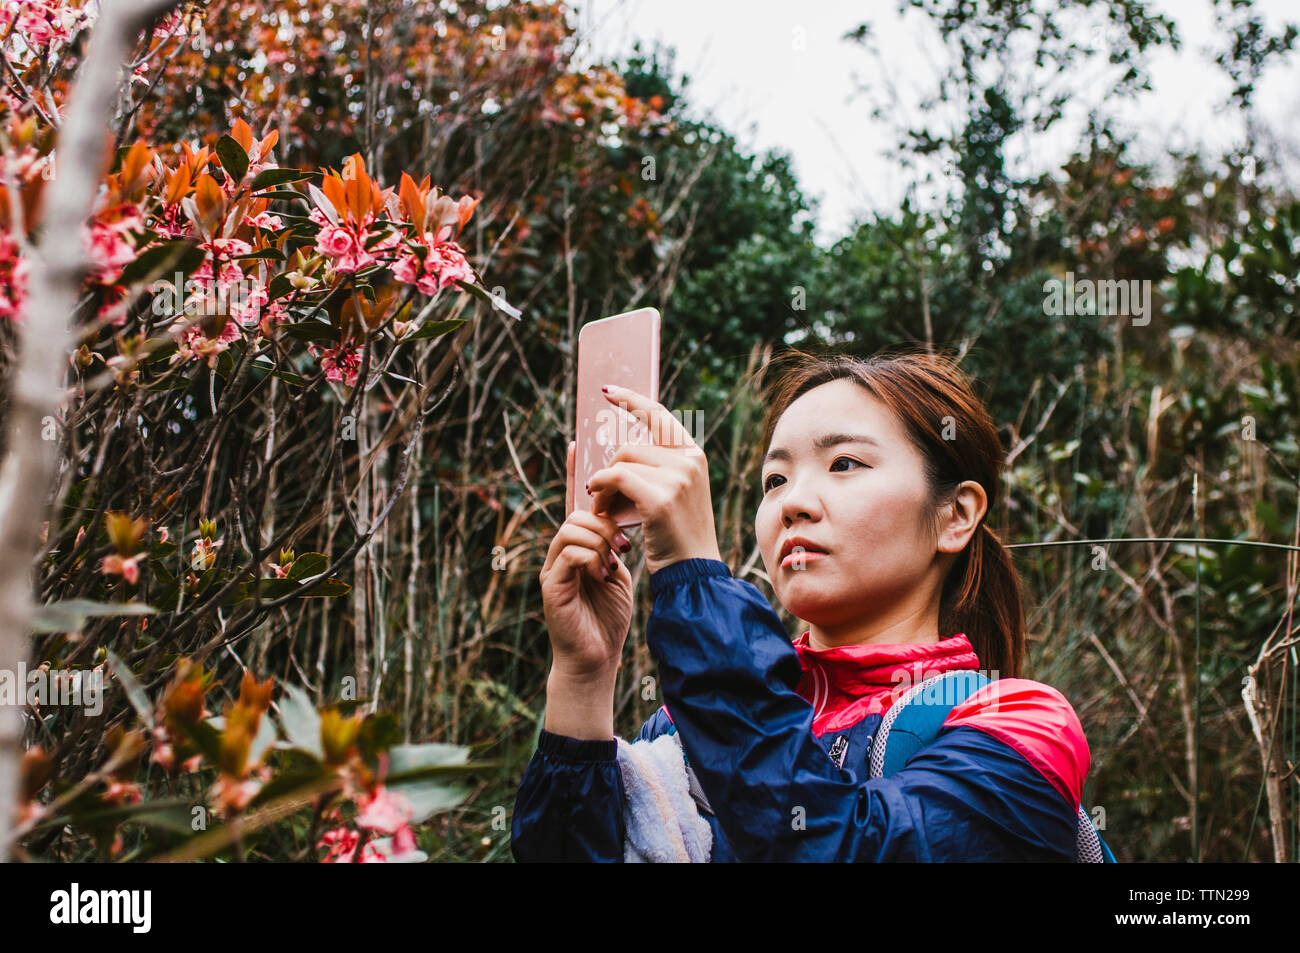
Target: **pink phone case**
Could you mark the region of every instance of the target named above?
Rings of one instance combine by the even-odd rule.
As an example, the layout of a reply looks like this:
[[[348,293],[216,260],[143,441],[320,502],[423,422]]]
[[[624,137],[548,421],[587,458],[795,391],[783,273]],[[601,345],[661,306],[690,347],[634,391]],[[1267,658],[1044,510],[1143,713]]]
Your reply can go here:
[[[574,508],[591,511],[592,499],[584,487],[590,476],[607,465],[622,445],[629,443],[651,444],[650,433],[633,415],[605,397],[600,389],[603,384],[618,385],[659,400],[660,314],[654,307],[641,309],[589,322],[580,329],[578,339],[578,368],[576,402],[576,440]],[[620,527],[639,526],[641,518],[632,501],[620,494],[612,503],[608,514]]]

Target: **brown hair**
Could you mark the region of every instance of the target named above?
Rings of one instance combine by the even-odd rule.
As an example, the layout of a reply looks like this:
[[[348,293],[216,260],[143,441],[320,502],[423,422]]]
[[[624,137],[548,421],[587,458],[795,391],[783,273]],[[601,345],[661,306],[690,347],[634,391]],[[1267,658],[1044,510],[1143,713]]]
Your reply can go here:
[[[939,628],[941,638],[965,631],[984,669],[1006,677],[1018,677],[1022,667],[1025,637],[1019,577],[1008,552],[985,521],[998,499],[1005,454],[991,417],[975,393],[970,377],[956,365],[957,359],[948,352],[933,354],[906,348],[896,353],[885,350],[867,359],[833,352],[814,354],[793,348],[764,370],[764,377],[776,370],[775,380],[763,387],[768,413],[762,434],[760,456],[767,453],[778,420],[793,401],[816,386],[838,379],[852,379],[893,411],[902,422],[911,442],[923,456],[934,511],[932,523],[937,533],[941,510],[955,498],[958,485],[967,479],[977,482],[987,495],[988,508],[972,538],[950,568],[941,592]]]

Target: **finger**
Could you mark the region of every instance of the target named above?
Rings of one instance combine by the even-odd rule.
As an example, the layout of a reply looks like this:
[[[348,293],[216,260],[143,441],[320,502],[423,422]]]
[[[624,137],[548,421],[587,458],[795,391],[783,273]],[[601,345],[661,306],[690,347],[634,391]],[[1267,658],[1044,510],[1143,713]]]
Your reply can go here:
[[[560,581],[565,581],[585,571],[595,582],[604,582],[614,571],[603,555],[584,546],[570,545],[563,548],[557,558],[554,571],[558,573]]]
[[[574,472],[576,452],[576,441],[570,441],[566,451],[566,493],[564,514],[566,519],[573,512],[574,490]]]
[[[659,502],[661,491],[658,487],[658,474],[662,474],[662,467],[653,465],[624,461],[596,471],[589,484],[589,492],[593,494],[592,511],[599,514],[604,511],[617,493],[621,493],[633,502],[643,518]]]
[[[602,393],[607,400],[632,414],[648,428],[651,440],[655,445],[673,447],[692,447],[697,445],[687,430],[661,403],[630,389],[610,384]]]
[[[607,467],[621,462],[636,463],[656,467],[676,467],[684,455],[679,449],[656,445],[629,443],[621,446],[611,459]],[[686,456],[692,455],[688,450]],[[697,453],[703,453],[696,448]]]
[[[575,546],[594,551],[603,560],[615,565],[618,557],[611,558],[611,554],[618,549],[617,541],[622,534],[614,521],[583,510],[576,510],[562,526],[548,549],[547,557],[541,572],[545,573],[552,569],[560,553],[568,547]]]

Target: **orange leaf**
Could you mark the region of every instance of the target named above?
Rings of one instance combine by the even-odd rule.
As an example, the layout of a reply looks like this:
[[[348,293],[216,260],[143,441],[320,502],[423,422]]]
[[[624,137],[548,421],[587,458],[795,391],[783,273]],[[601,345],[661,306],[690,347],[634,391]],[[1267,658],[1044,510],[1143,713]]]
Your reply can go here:
[[[457,206],[458,218],[458,231],[468,222],[472,215],[474,210],[481,200],[481,197],[476,198],[467,195],[461,197]]]
[[[191,180],[189,165],[182,163],[175,172],[168,175],[164,197],[166,204],[173,205],[179,202],[190,192]]]
[[[407,173],[402,171],[399,189],[399,193],[405,213],[409,221],[416,226],[417,233],[423,234],[423,227],[425,212],[422,192]]]
[[[250,151],[254,138],[251,129],[244,120],[241,118],[236,120],[232,128],[231,135],[243,148],[246,154]]]
[[[124,191],[129,191],[135,186],[153,159],[153,150],[148,147],[143,140],[137,140],[129,150],[122,164],[121,171],[121,186]]]
[[[257,160],[258,161],[265,159],[278,140],[278,130],[271,130],[261,143]]]
[[[346,194],[343,182],[333,175],[323,178],[321,187],[326,197],[342,217],[346,209]]]
[[[202,219],[208,223],[214,223],[221,220],[224,210],[224,198],[220,188],[213,177],[205,173],[198,178],[196,185],[196,204]]]

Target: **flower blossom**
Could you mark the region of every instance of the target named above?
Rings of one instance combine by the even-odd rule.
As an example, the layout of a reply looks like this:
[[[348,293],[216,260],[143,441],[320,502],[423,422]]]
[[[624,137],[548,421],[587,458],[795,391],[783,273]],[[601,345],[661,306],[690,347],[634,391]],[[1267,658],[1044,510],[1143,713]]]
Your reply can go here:
[[[399,257],[393,268],[393,275],[397,280],[407,284],[414,284],[422,294],[432,295],[455,281],[474,282],[474,273],[459,245],[452,241],[436,242],[432,232],[426,232],[421,243],[427,250],[422,264],[414,253],[408,252]]]
[[[307,349],[319,362],[328,381],[341,381],[348,386],[354,386],[360,371],[361,361],[361,346],[349,347],[342,345],[322,350],[313,343],[309,343]]]

